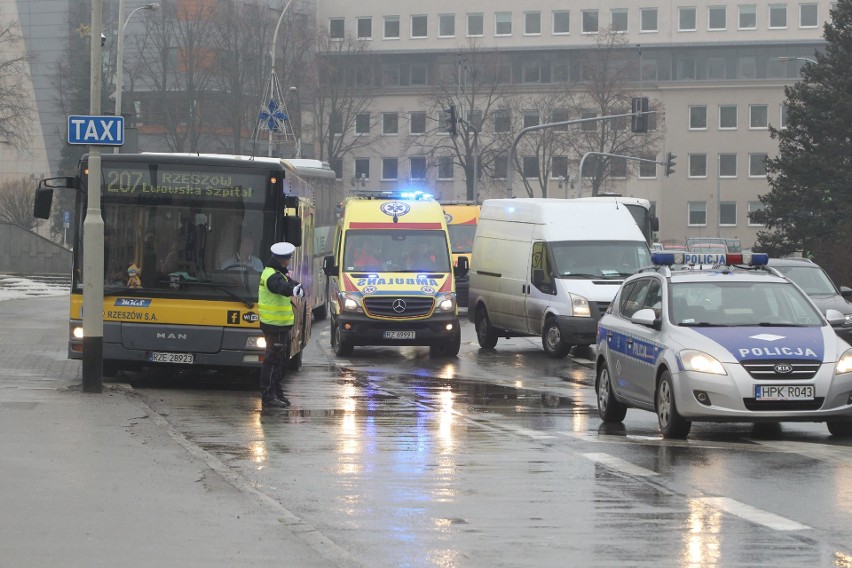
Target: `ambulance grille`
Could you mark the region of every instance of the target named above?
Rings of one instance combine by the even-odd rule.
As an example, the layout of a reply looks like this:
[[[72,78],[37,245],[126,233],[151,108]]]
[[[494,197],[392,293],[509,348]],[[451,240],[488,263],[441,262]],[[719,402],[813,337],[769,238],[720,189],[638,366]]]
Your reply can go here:
[[[768,359],[766,360],[745,360],[741,361],[742,365],[752,378],[759,379],[784,380],[796,380],[809,379],[814,377],[822,365],[821,361],[809,360]],[[792,368],[791,372],[779,372],[780,366],[788,366]]]
[[[397,318],[402,319],[425,316],[430,314],[433,310],[434,298],[430,297],[397,297],[390,296],[386,297],[368,297],[363,301],[369,316],[388,318]]]

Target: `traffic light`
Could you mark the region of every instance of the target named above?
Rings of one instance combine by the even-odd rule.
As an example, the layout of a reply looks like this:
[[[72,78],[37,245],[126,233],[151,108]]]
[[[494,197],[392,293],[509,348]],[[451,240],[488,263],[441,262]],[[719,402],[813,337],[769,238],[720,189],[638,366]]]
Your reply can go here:
[[[454,105],[451,105],[443,111],[446,113],[447,132],[454,137],[457,135],[457,120],[456,109]]]
[[[665,163],[665,176],[669,176],[674,172],[674,168],[675,164],[674,160],[677,156],[668,151]]]
[[[632,97],[631,110],[632,115],[631,120],[631,129],[633,133],[645,133],[648,129],[648,114],[641,114],[649,111],[649,99],[646,97]]]

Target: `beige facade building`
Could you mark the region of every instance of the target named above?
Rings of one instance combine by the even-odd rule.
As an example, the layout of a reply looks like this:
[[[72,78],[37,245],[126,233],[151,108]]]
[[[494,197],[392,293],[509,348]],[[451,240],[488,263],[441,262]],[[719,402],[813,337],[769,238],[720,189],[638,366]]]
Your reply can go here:
[[[769,137],[768,126],[784,127],[783,87],[799,79],[800,67],[824,47],[823,24],[830,16],[831,2],[778,0],[653,0],[641,3],[619,0],[574,2],[529,0],[521,4],[507,0],[457,2],[444,0],[422,3],[381,0],[317,0],[317,21],[334,38],[354,37],[369,44],[370,53],[379,58],[381,71],[372,79],[377,95],[369,112],[375,141],[336,165],[345,183],[372,189],[393,189],[413,182],[444,199],[465,199],[464,171],[439,158],[425,159],[410,139],[425,132],[444,137],[443,116],[428,107],[440,70],[455,64],[459,54],[475,41],[479,49],[499,52],[511,62],[505,81],[508,91],[520,94],[585,88],[582,63],[603,33],[617,31],[637,64],[627,89],[658,102],[665,115],[656,121],[662,131],[655,159],[663,161],[668,151],[677,155],[674,174],[665,177],[663,167],[628,161],[625,168],[612,172],[602,190],[649,199],[655,204],[660,221],[659,240],[681,242],[688,236],[739,237],[746,248],[751,246],[760,227],[749,223],[748,212],[760,206],[757,196],[768,191],[763,160],[777,152],[777,144]],[[549,197],[588,195],[590,185],[577,178],[578,155],[564,157],[567,181],[558,180],[556,162],[548,189]],[[483,175],[477,182],[478,199],[507,196],[505,175]],[[483,138],[494,134],[495,125],[486,118],[481,125]]]

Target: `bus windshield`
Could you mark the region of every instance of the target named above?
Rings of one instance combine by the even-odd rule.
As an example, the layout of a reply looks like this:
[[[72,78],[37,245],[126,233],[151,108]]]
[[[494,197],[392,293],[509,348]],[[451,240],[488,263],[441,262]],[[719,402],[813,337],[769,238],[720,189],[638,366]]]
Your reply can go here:
[[[346,235],[343,263],[343,269],[349,271],[357,270],[391,272],[423,272],[427,271],[450,272],[450,262],[445,233],[441,231],[429,230],[383,229],[381,230],[349,230]]]
[[[473,242],[476,230],[476,224],[461,224],[455,225],[449,224],[448,228],[452,250],[453,254],[464,253],[468,253],[472,252]]]

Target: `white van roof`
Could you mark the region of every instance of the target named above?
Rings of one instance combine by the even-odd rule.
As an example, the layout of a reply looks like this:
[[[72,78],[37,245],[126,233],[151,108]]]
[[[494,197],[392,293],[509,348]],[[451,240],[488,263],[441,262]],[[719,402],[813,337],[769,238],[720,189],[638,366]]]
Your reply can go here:
[[[574,199],[548,198],[516,198],[514,199],[488,199],[483,202],[480,213],[480,224],[484,220],[506,221],[536,225],[541,225],[548,240],[646,240],[628,209],[617,201],[607,200],[582,201]]]

